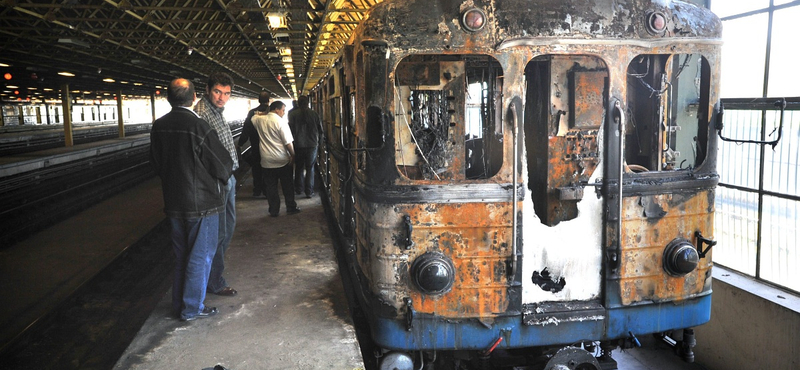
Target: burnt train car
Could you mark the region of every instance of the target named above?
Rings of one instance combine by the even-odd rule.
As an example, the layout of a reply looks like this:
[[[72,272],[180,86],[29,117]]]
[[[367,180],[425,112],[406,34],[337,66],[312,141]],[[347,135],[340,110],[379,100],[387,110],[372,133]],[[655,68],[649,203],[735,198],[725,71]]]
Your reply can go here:
[[[693,328],[710,319],[714,199],[717,141],[713,128],[719,94],[721,23],[710,11],[681,1],[406,0],[386,1],[374,6],[347,44],[336,63],[311,95],[325,122],[325,145],[320,151],[320,172],[348,263],[343,273],[353,278],[360,308],[364,310],[381,369],[517,367],[536,369],[615,369],[610,350],[635,344],[639,335],[681,333],[684,358],[692,360]]]

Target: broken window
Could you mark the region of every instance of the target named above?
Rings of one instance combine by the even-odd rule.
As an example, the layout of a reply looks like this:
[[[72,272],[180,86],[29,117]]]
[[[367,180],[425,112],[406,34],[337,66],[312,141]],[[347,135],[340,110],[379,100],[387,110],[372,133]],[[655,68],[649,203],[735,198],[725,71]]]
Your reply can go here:
[[[396,162],[400,173],[410,179],[419,180],[485,179],[494,176],[502,166],[502,134],[500,114],[501,110],[502,67],[492,56],[426,55],[418,55],[404,58],[395,71],[395,98]]]
[[[584,197],[584,190],[600,161],[598,133],[604,121],[608,91],[608,70],[606,64],[598,57],[575,55],[552,55],[538,57],[528,63],[525,70],[526,84],[524,127],[525,148],[528,177],[527,181],[536,214],[542,223],[552,227],[563,221],[578,217],[577,203]]]
[[[687,54],[662,55],[639,55],[628,65],[627,76],[628,91],[625,136],[625,171],[634,173],[656,171],[689,170],[699,166],[705,160],[708,135],[709,77],[710,69],[706,60],[701,55]]]

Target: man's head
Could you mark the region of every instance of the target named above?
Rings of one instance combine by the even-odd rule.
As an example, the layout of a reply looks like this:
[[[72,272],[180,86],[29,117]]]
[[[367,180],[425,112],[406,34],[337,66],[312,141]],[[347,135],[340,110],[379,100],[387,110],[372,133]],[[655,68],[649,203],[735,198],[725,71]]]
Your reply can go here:
[[[270,93],[266,91],[262,91],[259,95],[259,96],[258,100],[260,104],[268,104],[270,99]]]
[[[191,107],[196,99],[195,88],[192,82],[186,79],[180,78],[172,80],[168,87],[167,94],[167,99],[172,107]]]
[[[210,75],[208,80],[207,87],[206,87],[209,100],[212,104],[218,108],[223,108],[229,99],[234,85],[233,79],[228,74],[220,72],[217,72]]]
[[[309,100],[308,96],[304,95],[298,98],[298,104],[297,106],[301,108],[308,108],[309,106]]]
[[[274,101],[274,102],[270,104],[269,108],[270,112],[273,112],[277,114],[281,117],[283,117],[285,113],[285,107],[286,107],[284,103],[280,101]]]

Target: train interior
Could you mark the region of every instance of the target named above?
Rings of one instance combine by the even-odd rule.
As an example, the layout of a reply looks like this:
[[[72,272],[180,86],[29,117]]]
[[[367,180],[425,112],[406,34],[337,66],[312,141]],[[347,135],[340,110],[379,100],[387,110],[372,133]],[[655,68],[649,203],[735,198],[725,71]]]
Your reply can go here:
[[[496,175],[502,165],[503,132],[500,118],[502,103],[501,99],[503,76],[499,62],[490,56],[430,55],[415,55],[404,58],[396,68],[395,113],[396,161],[401,174],[412,180],[459,180],[486,179]]]
[[[690,170],[701,165],[705,158],[708,134],[706,125],[700,123],[708,122],[709,90],[710,83],[708,62],[701,55],[685,54],[659,55],[639,55],[629,64],[627,72],[628,95],[625,149],[626,172],[639,172],[685,170]]]

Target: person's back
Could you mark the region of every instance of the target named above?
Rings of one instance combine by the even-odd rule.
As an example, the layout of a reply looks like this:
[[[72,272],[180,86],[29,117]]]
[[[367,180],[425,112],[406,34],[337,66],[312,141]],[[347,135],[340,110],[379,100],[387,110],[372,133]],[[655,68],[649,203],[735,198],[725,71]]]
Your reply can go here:
[[[301,105],[291,110],[288,114],[289,125],[295,139],[295,148],[307,148],[316,147],[319,143],[321,131],[321,124],[319,116],[313,110],[306,106]]]
[[[295,149],[297,154],[294,166],[294,188],[295,194],[305,193],[308,199],[314,195],[314,165],[316,161],[317,149],[321,143],[322,129],[321,121],[318,115],[313,110],[309,108],[309,101],[307,96],[300,96],[297,107],[289,112],[289,126],[295,139]]]
[[[205,122],[188,109],[177,107],[170,112],[153,122],[151,134],[151,160],[162,180],[166,215],[173,217],[197,217],[210,213],[219,213],[223,206],[220,183],[230,176],[232,162],[222,146],[208,147],[212,135],[216,142],[220,142],[216,132]]]

